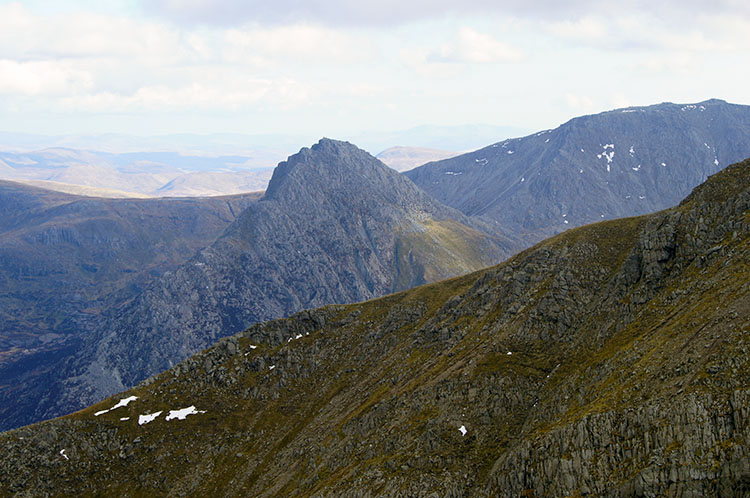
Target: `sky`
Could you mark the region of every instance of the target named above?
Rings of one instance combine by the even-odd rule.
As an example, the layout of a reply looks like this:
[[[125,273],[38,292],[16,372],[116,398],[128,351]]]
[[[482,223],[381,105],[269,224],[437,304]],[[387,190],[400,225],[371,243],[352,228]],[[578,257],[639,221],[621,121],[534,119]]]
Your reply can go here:
[[[0,131],[51,134],[125,133],[139,135],[194,133],[290,134],[335,137],[373,131],[400,130],[426,124],[437,125],[490,124],[536,130],[553,128],[573,117],[621,107],[666,102],[691,103],[713,98],[750,105],[750,3],[745,0],[704,1],[690,0],[570,0],[430,0],[274,0],[113,0],[33,0],[0,3]]]

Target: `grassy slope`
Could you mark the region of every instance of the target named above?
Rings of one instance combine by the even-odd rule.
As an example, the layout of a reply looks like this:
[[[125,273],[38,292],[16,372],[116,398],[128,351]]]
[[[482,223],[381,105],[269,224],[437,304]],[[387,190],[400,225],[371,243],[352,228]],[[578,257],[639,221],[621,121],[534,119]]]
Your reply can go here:
[[[129,392],[140,398],[129,406],[95,418],[93,412],[111,407],[119,396],[72,415],[0,436],[8,454],[1,466],[0,490],[142,496],[165,494],[291,496],[336,495],[360,486],[376,493],[489,493],[506,460],[531,440],[542,446],[556,433],[594,416],[706,395],[722,406],[735,390],[749,389],[750,369],[747,348],[750,332],[748,211],[733,212],[734,220],[715,217],[738,196],[746,196],[750,180],[746,163],[723,172],[676,209],[654,215],[602,223],[569,231],[546,241],[493,268],[356,305],[332,307],[251,328],[237,339],[227,340]],[[191,405],[207,412],[179,421],[158,420],[141,427],[135,422],[139,414]],[[711,467],[720,456],[747,446],[729,435],[714,448],[702,448],[695,465]],[[628,480],[647,464],[638,459],[622,457],[606,476],[611,485]],[[465,437],[457,430],[462,424],[469,430]],[[57,454],[64,447],[70,461]],[[300,340],[285,341],[301,332]]]

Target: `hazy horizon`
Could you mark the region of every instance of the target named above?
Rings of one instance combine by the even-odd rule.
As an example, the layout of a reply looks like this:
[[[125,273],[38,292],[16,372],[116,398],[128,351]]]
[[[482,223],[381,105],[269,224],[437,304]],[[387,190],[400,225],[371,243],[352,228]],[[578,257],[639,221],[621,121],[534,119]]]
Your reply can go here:
[[[743,76],[750,72],[745,63],[749,50],[750,7],[730,0],[706,5],[700,2],[593,2],[586,0],[565,3],[470,0],[454,6],[454,2],[344,2],[337,0],[277,3],[193,0],[121,1],[110,2],[33,0],[0,4],[0,130],[47,135],[91,135],[113,133],[148,137],[179,134],[264,134],[303,137],[306,142],[325,136],[346,139],[375,131],[406,130],[423,125],[454,126],[477,123],[528,130],[552,129],[573,117],[633,105],[648,105],[667,101],[684,103],[719,98],[742,105],[750,102]]]

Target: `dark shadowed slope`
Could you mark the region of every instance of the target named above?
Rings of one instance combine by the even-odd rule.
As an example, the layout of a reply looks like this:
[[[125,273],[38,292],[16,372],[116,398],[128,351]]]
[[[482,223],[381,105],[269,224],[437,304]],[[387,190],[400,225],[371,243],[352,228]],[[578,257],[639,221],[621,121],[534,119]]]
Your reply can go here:
[[[419,284],[473,271],[501,260],[510,253],[511,244],[472,228],[470,220],[457,211],[440,205],[406,179],[365,152],[348,143],[324,139],[311,148],[305,148],[278,166],[264,198],[247,208],[215,243],[201,251],[184,265],[156,279],[131,302],[111,314],[81,352],[59,366],[43,397],[36,390],[26,403],[34,403],[34,416],[45,418],[78,409],[132,385],[198,351],[223,336],[240,331],[255,322],[285,316],[300,309],[326,304],[360,301]]]
[[[254,326],[128,392],[70,416],[0,435],[0,490],[8,494],[339,497],[344,496],[709,496],[738,497],[750,494],[750,285],[750,160],[717,173],[678,207],[651,215],[599,223],[562,233],[490,269],[360,304],[329,307]]]
[[[727,165],[750,156],[750,106],[732,105],[718,99],[691,105],[663,104],[617,110],[573,119],[557,128],[518,139],[507,140],[465,155],[425,165],[405,174],[436,199],[471,216],[483,216],[492,220],[505,230],[534,242],[569,228],[601,220],[647,213],[673,206],[709,176]]]
[[[254,194],[217,198],[185,199],[120,200],[72,196],[10,182],[0,182],[0,289],[0,427],[11,427],[8,417],[20,401],[14,388],[25,383],[40,391],[46,388],[46,376],[59,358],[71,355],[102,317],[103,310],[120,307],[139,293],[147,282],[166,271],[178,267],[197,251],[214,241],[238,215],[259,196]],[[33,411],[25,405],[19,416],[33,418]]]

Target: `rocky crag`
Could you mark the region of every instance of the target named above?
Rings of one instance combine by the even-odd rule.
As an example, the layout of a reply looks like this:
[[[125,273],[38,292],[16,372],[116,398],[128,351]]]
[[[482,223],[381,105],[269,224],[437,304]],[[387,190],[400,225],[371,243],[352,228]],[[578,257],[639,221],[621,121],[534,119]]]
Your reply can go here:
[[[694,104],[663,104],[614,110],[596,115],[577,117],[555,129],[540,132],[523,138],[506,140],[464,155],[428,164],[404,173],[419,186],[438,200],[471,216],[482,216],[531,243],[573,227],[607,219],[644,214],[673,206],[710,175],[728,165],[750,156],[750,106],[734,105],[718,99]]]
[[[370,496],[711,496],[738,497],[750,494],[750,238],[750,160],[714,175],[676,207],[652,215],[598,223],[562,233],[519,254],[499,266],[359,304],[330,306],[253,326],[124,393],[75,414],[0,435],[5,458],[0,459],[0,492],[17,496],[100,495],[365,497]]]
[[[0,306],[0,430],[35,420],[33,412],[17,388],[25,384],[35,390],[45,389],[48,375],[55,375],[55,362],[76,353],[85,337],[92,332],[106,311],[123,306],[141,292],[150,280],[185,263],[195,252],[216,240],[241,212],[258,198],[257,194],[198,199],[150,199],[128,200],[74,196],[14,183],[0,181]]]
[[[56,376],[45,389],[56,394],[44,397],[35,412],[42,419],[79,409],[133,385],[215,342],[221,337],[241,331],[252,323],[285,316],[302,309],[333,303],[356,302],[482,268],[504,259],[516,247],[513,241],[479,231],[486,226],[436,202],[409,181],[367,153],[346,142],[324,139],[311,148],[305,148],[278,166],[263,198],[244,211],[223,235],[176,270],[168,272],[151,283],[138,296],[107,318],[77,354],[58,365]]]

